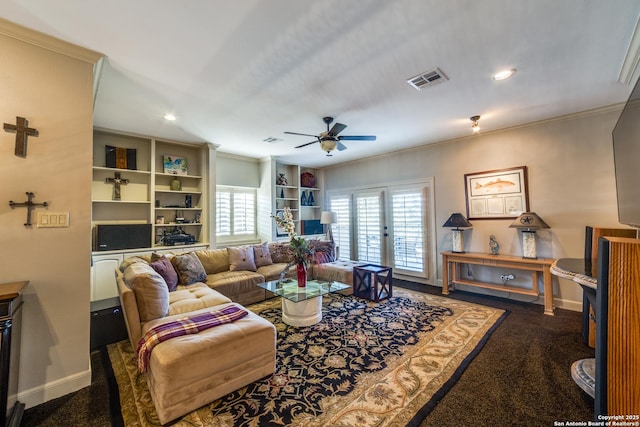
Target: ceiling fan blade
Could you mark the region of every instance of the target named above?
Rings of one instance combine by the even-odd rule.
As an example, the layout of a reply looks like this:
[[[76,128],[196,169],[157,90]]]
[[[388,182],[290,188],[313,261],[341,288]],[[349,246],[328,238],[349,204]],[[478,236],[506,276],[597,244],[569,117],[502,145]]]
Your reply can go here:
[[[340,140],[357,140],[370,141],[374,141],[376,140],[376,136],[338,136],[339,141]]]
[[[316,135],[306,134],[302,133],[290,132],[285,131],[284,133],[287,134],[298,135],[303,136],[307,136],[317,138],[319,137]]]
[[[328,135],[332,136],[336,136],[341,132],[348,126],[340,123],[335,123],[333,127],[329,130]]]
[[[337,149],[338,151],[342,151],[347,149],[347,147],[339,141],[335,141],[337,142]]]
[[[320,140],[315,140],[310,142],[294,147],[295,148],[301,148],[315,143],[319,141]]]

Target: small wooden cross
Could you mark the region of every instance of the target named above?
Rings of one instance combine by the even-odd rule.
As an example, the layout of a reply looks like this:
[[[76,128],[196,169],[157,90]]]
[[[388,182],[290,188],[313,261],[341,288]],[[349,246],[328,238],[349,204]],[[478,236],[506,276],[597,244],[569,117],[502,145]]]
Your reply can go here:
[[[38,130],[34,128],[30,128],[28,125],[28,120],[22,117],[16,117],[16,125],[5,123],[3,127],[6,132],[16,133],[15,148],[15,155],[21,157],[26,158],[27,152],[27,140],[28,136],[38,137]]]
[[[114,178],[106,178],[106,183],[110,183],[114,185],[113,190],[113,200],[121,200],[121,185],[124,184],[124,185],[128,184],[129,180],[121,178],[121,172],[114,172]]]
[[[35,206],[41,206],[45,207],[49,206],[47,202],[39,203],[34,203],[32,200],[34,196],[34,192],[26,192],[28,200],[23,203],[16,203],[12,201],[9,201],[9,204],[12,209],[16,207],[27,207],[27,221],[23,224],[26,226],[32,226],[31,219],[31,213]]]

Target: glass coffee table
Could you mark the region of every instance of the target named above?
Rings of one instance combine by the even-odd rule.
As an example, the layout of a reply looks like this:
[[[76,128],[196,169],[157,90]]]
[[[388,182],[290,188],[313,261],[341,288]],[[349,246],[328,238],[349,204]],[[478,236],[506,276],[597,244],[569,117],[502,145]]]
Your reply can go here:
[[[334,281],[326,281],[308,280],[305,287],[299,287],[296,279],[286,279],[283,281],[273,281],[256,285],[282,297],[282,318],[284,323],[292,326],[301,327],[313,325],[319,322],[322,318],[322,296],[326,294],[337,292],[343,290],[348,289],[352,286],[346,284]]]

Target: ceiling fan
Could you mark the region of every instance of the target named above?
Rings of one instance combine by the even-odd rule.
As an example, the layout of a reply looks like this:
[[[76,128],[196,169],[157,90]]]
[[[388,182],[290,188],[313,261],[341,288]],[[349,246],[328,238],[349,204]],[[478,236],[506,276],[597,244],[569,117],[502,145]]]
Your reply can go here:
[[[331,152],[337,148],[339,152],[348,148],[340,142],[343,140],[356,140],[375,141],[377,136],[337,136],[348,126],[340,123],[335,123],[331,129],[329,127],[333,121],[333,117],[324,117],[323,120],[327,127],[327,130],[317,135],[306,134],[293,132],[283,132],[286,134],[314,137],[316,140],[294,147],[299,148],[319,142],[322,150],[326,152],[328,156],[332,156]]]

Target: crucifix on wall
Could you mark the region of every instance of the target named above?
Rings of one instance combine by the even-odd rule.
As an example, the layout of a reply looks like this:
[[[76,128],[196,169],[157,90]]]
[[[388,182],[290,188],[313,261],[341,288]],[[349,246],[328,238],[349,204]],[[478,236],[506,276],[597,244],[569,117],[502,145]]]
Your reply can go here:
[[[38,130],[34,128],[30,128],[28,125],[28,120],[22,117],[16,117],[16,125],[4,123],[3,127],[6,132],[16,133],[15,146],[15,155],[21,157],[26,158],[27,152],[27,142],[28,136],[38,137]]]
[[[121,178],[121,172],[114,172],[114,178],[109,177],[105,179],[107,183],[113,184],[113,200],[121,200],[121,185],[126,185],[130,181],[127,179]]]

